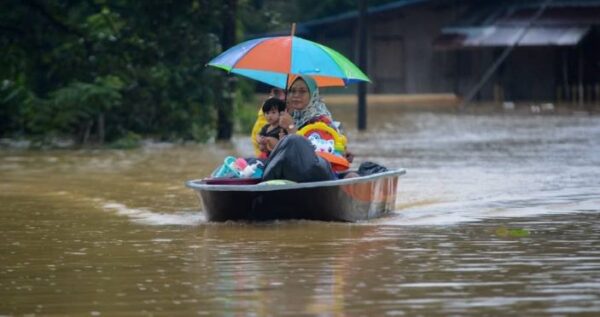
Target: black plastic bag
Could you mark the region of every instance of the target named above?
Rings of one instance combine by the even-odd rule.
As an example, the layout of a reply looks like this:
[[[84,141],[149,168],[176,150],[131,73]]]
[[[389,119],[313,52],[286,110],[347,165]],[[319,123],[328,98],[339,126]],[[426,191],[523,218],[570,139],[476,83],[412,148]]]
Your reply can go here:
[[[366,162],[361,163],[358,170],[358,174],[361,176],[364,176],[376,174],[388,171],[386,167],[373,162],[368,161],[364,161]]]
[[[270,154],[265,167],[263,177],[264,181],[276,179],[283,179],[298,182],[306,182],[332,180],[337,178],[331,167],[330,163],[316,154],[311,143],[303,137],[296,135],[288,135],[280,141]]]

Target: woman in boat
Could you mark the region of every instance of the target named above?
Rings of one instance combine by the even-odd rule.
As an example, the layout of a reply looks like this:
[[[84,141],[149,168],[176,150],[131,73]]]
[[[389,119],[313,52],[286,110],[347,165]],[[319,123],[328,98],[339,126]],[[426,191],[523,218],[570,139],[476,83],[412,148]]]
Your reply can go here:
[[[289,89],[287,96],[287,111],[280,114],[279,125],[288,133],[277,144],[267,160],[263,180],[282,179],[298,182],[305,182],[331,180],[338,179],[342,174],[335,173],[348,168],[352,157],[345,149],[346,139],[335,125],[330,112],[320,97],[317,85],[313,78],[306,76],[295,78]]]

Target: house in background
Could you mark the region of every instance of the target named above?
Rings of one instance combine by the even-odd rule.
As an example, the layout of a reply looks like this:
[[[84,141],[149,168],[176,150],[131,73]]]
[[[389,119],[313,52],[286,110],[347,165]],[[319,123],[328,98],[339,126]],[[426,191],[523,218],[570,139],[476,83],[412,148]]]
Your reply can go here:
[[[367,72],[373,82],[368,88],[370,93],[382,94],[393,93],[417,94],[450,93],[465,97],[478,83],[484,74],[505,51],[513,47],[511,52],[476,95],[476,100],[595,101],[600,100],[600,0],[507,1],[448,0],[405,0],[368,8],[368,51],[369,59]],[[297,33],[301,36],[328,45],[356,61],[358,49],[358,12],[355,11],[299,24]],[[541,15],[532,21],[538,10]]]

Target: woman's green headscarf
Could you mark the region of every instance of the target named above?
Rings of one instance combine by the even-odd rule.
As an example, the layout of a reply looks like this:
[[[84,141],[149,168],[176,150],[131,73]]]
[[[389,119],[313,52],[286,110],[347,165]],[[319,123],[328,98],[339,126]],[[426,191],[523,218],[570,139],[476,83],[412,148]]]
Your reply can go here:
[[[308,88],[311,97],[308,106],[301,110],[294,110],[291,114],[295,124],[298,128],[302,128],[306,123],[315,118],[325,116],[332,122],[332,118],[331,114],[322,100],[319,94],[318,86],[313,78],[309,76],[303,76],[297,78],[294,82],[301,79],[305,82]]]

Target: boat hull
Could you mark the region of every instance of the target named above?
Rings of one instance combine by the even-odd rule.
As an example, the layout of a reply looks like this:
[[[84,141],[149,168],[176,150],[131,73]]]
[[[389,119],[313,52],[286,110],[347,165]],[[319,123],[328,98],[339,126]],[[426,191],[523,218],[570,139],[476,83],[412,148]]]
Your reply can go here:
[[[201,201],[209,221],[247,220],[252,221],[264,221],[282,219],[300,219],[355,222],[384,216],[394,210],[399,176],[404,173],[404,169],[374,175],[333,181],[279,185],[211,185],[202,180],[191,181],[187,182],[187,186],[194,189]]]

